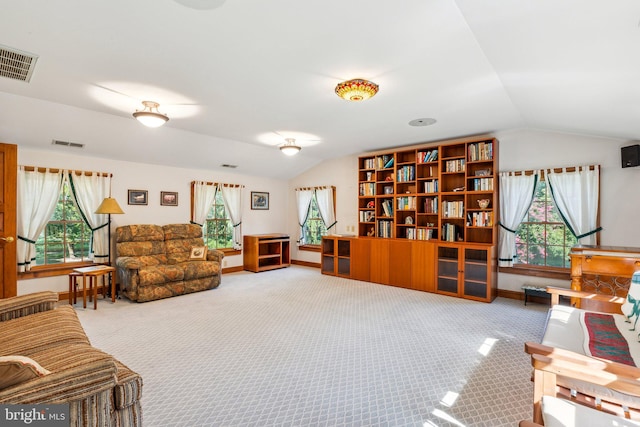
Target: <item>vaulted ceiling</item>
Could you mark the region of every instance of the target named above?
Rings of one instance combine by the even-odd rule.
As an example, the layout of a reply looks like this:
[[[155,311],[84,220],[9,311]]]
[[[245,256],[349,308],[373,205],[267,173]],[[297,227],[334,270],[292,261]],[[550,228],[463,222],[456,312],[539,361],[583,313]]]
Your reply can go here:
[[[0,76],[0,140],[33,148],[148,163],[218,170],[222,164],[238,165],[235,172],[287,179],[327,159],[384,148],[511,129],[532,128],[633,140],[640,134],[640,2],[624,0],[403,0],[394,2],[374,0],[121,0],[99,1],[75,0],[32,0],[5,4],[0,15],[0,45],[38,56],[29,83]],[[380,93],[367,101],[355,103],[339,99],[333,91],[337,83],[352,78],[366,78],[380,85]],[[162,128],[147,129],[130,116],[145,100],[156,101],[171,120]],[[291,137],[304,147],[298,155],[286,158],[276,147]],[[410,120],[432,117],[438,121],[432,126],[412,127]],[[81,149],[53,146],[52,139],[85,144]]]

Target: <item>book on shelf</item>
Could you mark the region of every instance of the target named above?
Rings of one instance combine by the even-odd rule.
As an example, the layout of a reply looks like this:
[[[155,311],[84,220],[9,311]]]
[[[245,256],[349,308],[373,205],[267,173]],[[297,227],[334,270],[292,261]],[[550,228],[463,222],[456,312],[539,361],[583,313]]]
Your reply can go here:
[[[393,167],[394,161],[393,157],[387,161],[388,162],[384,164],[384,169]]]
[[[424,183],[424,192],[427,193],[434,193],[438,192],[438,181],[439,180],[435,179],[434,180],[426,181]]]

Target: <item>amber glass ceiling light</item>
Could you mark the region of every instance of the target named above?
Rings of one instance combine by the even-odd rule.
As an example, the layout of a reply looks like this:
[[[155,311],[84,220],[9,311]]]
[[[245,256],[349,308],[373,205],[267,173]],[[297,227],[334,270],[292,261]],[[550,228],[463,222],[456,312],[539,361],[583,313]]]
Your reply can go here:
[[[298,153],[301,149],[301,147],[295,144],[295,139],[291,138],[287,138],[285,139],[286,143],[280,146],[279,148],[282,152],[283,153],[288,156],[292,156]]]
[[[335,89],[335,93],[340,97],[346,100],[353,101],[361,101],[372,97],[377,93],[379,88],[378,85],[367,80],[359,79],[352,79],[338,84]]]
[[[133,117],[134,117],[139,121],[146,126],[151,127],[160,127],[169,120],[168,116],[159,112],[158,110],[159,104],[155,102],[151,101],[143,101],[144,109],[141,111],[137,111],[133,113]]]

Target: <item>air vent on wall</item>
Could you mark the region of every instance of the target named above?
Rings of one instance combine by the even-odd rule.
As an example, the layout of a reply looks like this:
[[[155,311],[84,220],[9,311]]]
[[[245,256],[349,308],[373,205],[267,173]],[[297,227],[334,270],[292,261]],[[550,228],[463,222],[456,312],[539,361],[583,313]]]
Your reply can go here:
[[[70,142],[57,140],[53,140],[52,143],[54,145],[71,147],[78,148],[84,148],[84,144]]]
[[[237,168],[238,166],[239,165],[227,164],[222,164],[219,166],[227,168]]]
[[[38,56],[15,49],[0,45],[0,76],[21,81],[28,82],[30,81]]]

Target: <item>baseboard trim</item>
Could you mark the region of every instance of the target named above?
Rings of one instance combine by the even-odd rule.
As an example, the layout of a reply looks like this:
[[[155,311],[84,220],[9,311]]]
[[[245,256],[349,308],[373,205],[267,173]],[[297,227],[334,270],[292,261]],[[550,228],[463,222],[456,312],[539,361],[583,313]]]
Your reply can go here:
[[[236,266],[232,267],[227,267],[222,269],[222,272],[223,274],[236,272],[243,271],[243,266]]]
[[[309,262],[307,261],[293,260],[292,259],[291,264],[304,266],[309,267],[318,268],[318,270],[321,266],[320,263]]]
[[[498,297],[502,297],[512,299],[520,300],[524,300],[524,292],[519,291],[505,290],[498,289]]]

